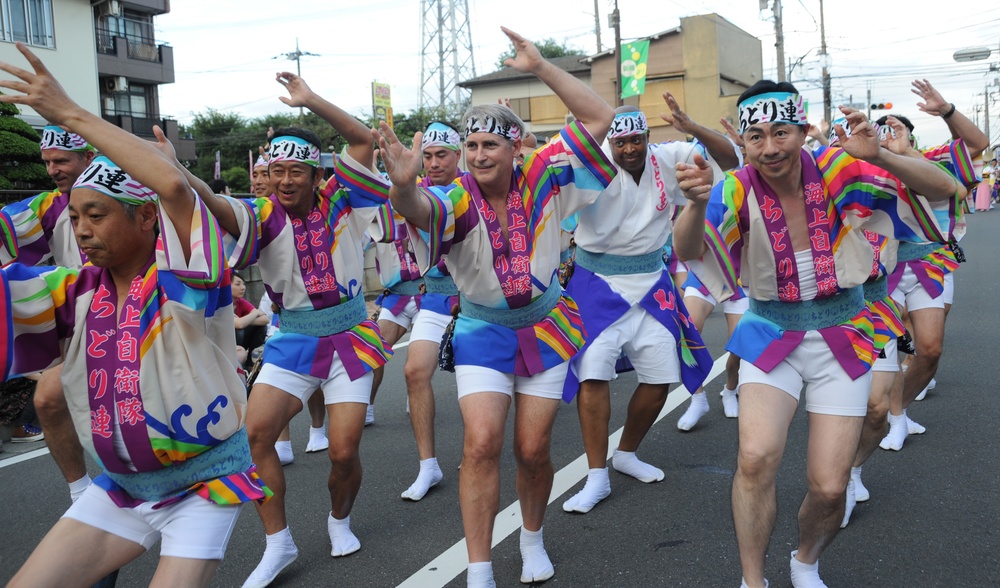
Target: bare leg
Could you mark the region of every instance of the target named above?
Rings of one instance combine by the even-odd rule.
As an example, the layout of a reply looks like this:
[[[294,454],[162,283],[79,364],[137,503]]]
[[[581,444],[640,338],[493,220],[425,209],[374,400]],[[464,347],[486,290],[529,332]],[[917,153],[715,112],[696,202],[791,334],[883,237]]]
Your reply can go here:
[[[287,528],[285,509],[285,478],[274,445],[281,431],[302,408],[302,403],[297,398],[275,387],[265,384],[256,384],[249,398],[246,423],[252,457],[256,465],[260,476],[274,493],[273,497],[262,505],[255,503],[266,533],[270,535]]]
[[[34,403],[39,421],[45,434],[46,445],[67,482],[72,483],[87,475],[82,447],[77,436],[63,393],[61,380],[62,364],[42,373],[36,385]]]
[[[606,467],[608,456],[608,434],[611,408],[610,403],[610,391],[609,382],[597,380],[587,380],[581,383],[577,399],[578,414],[580,419],[582,435],[589,468],[602,468]]]
[[[909,312],[913,326],[913,335],[917,353],[911,362],[904,378],[902,401],[902,408],[905,409],[913,400],[928,384],[936,372],[942,351],[945,320],[945,314],[943,309],[927,308]]]
[[[465,431],[462,467],[460,471],[459,498],[470,563],[489,562],[494,521],[499,511],[499,457],[503,446],[504,426],[512,399],[504,393],[481,392],[467,395],[459,400]]]
[[[635,452],[658,416],[666,400],[669,389],[669,384],[653,384],[639,383],[629,402],[623,433],[618,447],[618,451]],[[605,431],[605,444],[607,435]]]
[[[360,488],[362,480],[362,467],[359,450],[367,405],[355,402],[347,402],[327,405],[330,427],[330,440],[329,454],[331,461],[331,470],[328,482],[331,501],[331,514],[328,520],[328,530],[332,546],[331,555],[337,557],[348,555],[359,550],[361,546],[360,542],[351,530],[349,517]]]
[[[378,321],[378,326],[383,339],[390,350],[406,332],[406,329],[400,325],[392,321],[383,319]],[[370,404],[374,405],[376,395],[383,379],[384,366],[380,366],[373,370],[373,379],[370,400]]]
[[[79,585],[90,586],[106,575],[142,555],[145,551],[141,545],[70,518],[61,518],[45,536],[10,582],[8,588]]]
[[[209,586],[214,577],[221,560],[204,560],[198,559],[161,556],[160,560],[150,584],[150,588],[170,588],[178,586],[205,587]]]
[[[514,454],[517,462],[516,487],[523,520],[521,536],[519,541],[522,558],[522,573],[520,579],[522,583],[541,582],[554,576],[554,568],[544,548],[541,532],[548,498],[552,490],[554,471],[550,456],[552,426],[561,400],[526,395],[518,393],[516,399]]]
[[[708,399],[702,386],[693,392],[688,408],[683,415],[678,419],[677,428],[683,431],[690,431],[704,415],[709,412]],[[701,332],[708,317],[714,309],[714,305],[700,297],[688,296],[684,301],[696,329]]]
[[[873,371],[871,390],[867,411],[857,451],[855,455],[853,466],[860,467],[864,464],[878,446],[887,429],[887,414],[889,410],[890,396],[894,381],[900,376],[900,372],[893,372]]]
[[[763,588],[765,584],[765,557],[776,518],[776,475],[784,452],[789,426],[797,405],[794,398],[780,389],[762,384],[745,384],[740,387],[740,402],[738,467],[733,481],[732,504],[734,523],[744,580],[750,588]]]
[[[860,417],[849,417],[809,413],[809,442],[807,458],[807,474],[808,490],[798,512],[799,534],[798,560],[808,564],[815,563],[840,530],[844,512],[845,491],[850,477],[850,468],[855,455],[864,419]]]
[[[435,457],[434,425],[435,405],[431,380],[437,365],[437,357],[439,345],[431,341],[414,341],[409,344],[407,361],[404,371],[410,405],[410,416],[420,460]]]
[[[325,421],[327,412],[322,391],[318,391],[313,393],[307,402],[311,420],[311,427],[316,429],[325,428]]]

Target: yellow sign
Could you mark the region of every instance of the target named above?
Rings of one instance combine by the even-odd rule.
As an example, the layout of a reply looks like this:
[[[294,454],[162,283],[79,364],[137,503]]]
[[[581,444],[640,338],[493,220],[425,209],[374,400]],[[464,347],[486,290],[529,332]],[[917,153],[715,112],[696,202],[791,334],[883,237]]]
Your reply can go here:
[[[384,120],[392,129],[393,125],[390,88],[389,84],[374,82],[372,84],[372,91],[373,111],[376,121]]]

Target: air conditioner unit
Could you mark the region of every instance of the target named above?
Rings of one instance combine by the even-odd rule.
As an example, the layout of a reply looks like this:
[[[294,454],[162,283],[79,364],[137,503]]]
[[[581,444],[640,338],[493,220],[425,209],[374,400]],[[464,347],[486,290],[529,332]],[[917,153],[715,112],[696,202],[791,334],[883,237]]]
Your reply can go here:
[[[128,81],[126,77],[122,76],[115,76],[111,77],[105,78],[104,82],[106,91],[110,93],[123,93],[128,91]]]
[[[98,15],[104,16],[121,15],[121,6],[119,0],[106,0],[97,4]]]
[[[104,97],[104,113],[109,114],[114,113],[116,109],[115,106],[115,102],[114,98],[108,97]]]

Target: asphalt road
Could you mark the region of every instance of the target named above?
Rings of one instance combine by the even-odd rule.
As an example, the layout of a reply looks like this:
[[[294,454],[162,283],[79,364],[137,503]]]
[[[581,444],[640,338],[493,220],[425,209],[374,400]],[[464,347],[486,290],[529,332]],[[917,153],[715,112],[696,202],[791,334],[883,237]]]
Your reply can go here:
[[[928,427],[925,435],[909,437],[902,452],[877,451],[863,470],[872,498],[857,507],[851,525],[838,536],[821,560],[821,575],[830,586],[911,587],[1000,587],[1000,565],[997,554],[998,494],[997,383],[1000,378],[1000,355],[996,351],[1000,322],[996,309],[1000,270],[1000,210],[971,216],[969,235],[962,243],[969,259],[956,273],[956,302],[947,326],[946,343],[935,390],[909,410],[912,418]],[[719,395],[723,379],[715,378],[709,386],[712,410],[691,433],[676,430],[676,420],[687,406],[683,390],[667,402],[675,408],[656,424],[640,449],[640,457],[666,470],[664,482],[647,485],[611,471],[612,495],[587,515],[564,514],[560,504],[581,487],[586,470],[575,406],[562,406],[555,425],[553,458],[558,478],[544,528],[546,544],[557,573],[545,586],[739,586],[740,570],[730,511],[730,486],[736,458],[737,421],[723,417]],[[464,542],[457,497],[462,430],[452,374],[438,373],[434,380],[437,402],[437,454],[446,478],[419,503],[405,502],[399,496],[417,474],[417,457],[405,405],[402,371],[406,353],[401,348],[389,366],[376,406],[376,424],[365,431],[361,449],[366,476],[352,515],[352,527],[363,544],[360,552],[345,558],[331,559],[326,531],[328,459],[325,454],[304,454],[309,419],[303,414],[292,421],[296,462],[286,467],[290,528],[301,552],[273,586],[464,586]],[[65,484],[40,443],[5,445],[0,456],[0,529],[0,578],[10,578],[70,502]],[[790,430],[788,447],[778,479],[778,519],[769,550],[767,574],[773,587],[789,586],[788,558],[797,541],[796,512],[805,490],[804,467],[806,424],[801,408]],[[498,586],[517,586],[520,569],[510,425],[502,466],[501,511],[492,562]],[[213,586],[239,587],[264,552],[263,529],[252,507],[245,508]],[[158,547],[122,570],[118,586],[146,586],[154,571]],[[620,428],[635,378],[627,374],[613,384],[612,431]],[[726,327],[718,311],[709,318],[705,337],[715,357],[721,356]]]

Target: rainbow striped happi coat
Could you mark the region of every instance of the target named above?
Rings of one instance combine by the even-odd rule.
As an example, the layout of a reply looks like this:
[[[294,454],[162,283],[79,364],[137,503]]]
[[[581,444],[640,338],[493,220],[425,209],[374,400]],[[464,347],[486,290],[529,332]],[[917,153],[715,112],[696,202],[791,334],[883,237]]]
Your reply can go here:
[[[940,224],[926,199],[913,193],[887,171],[854,158],[839,148],[821,147],[814,152],[802,151],[804,186],[807,203],[813,198],[814,212],[807,218],[818,279],[822,273],[826,282],[819,285],[820,297],[827,297],[862,284],[871,277],[874,259],[872,247],[862,229],[908,242],[947,241],[952,226]],[[767,221],[781,218],[780,203],[757,193],[752,184],[764,181],[750,165],[729,174],[713,190],[706,219],[718,232],[705,232],[710,251],[690,267],[718,301],[731,296],[732,277],[738,275],[750,299],[794,303],[800,301],[795,263],[780,259],[776,252],[791,248]],[[749,311],[739,323],[726,349],[768,373],[800,343],[805,332],[781,330],[776,324]],[[853,379],[868,371],[878,354],[875,342],[875,325],[868,305],[850,320],[820,331],[836,359]],[[735,267],[725,268],[717,260],[730,259]],[[828,254],[817,253],[817,244],[827,245]]]
[[[265,199],[229,200],[240,226],[240,235],[227,241],[227,254],[235,269],[257,262],[268,296],[283,309],[297,311],[326,309],[363,295],[363,236],[375,218],[380,206],[388,201],[388,183],[378,173],[364,168],[349,156],[345,150],[335,162],[335,173],[319,190],[314,207],[306,219],[296,218],[288,214],[274,195]],[[393,352],[387,349],[376,324],[369,319],[345,331],[320,337],[281,331],[267,341],[262,361],[291,371],[324,379],[330,376],[335,352],[352,381],[385,363]]]
[[[106,469],[96,480],[119,506],[130,507],[146,500],[167,505],[194,493],[220,505],[267,499],[272,492],[260,481],[252,464],[244,427],[246,390],[237,374],[232,298],[220,227],[198,199],[191,220],[190,259],[186,261],[180,240],[161,207],[158,244],[145,269],[134,281],[119,315],[115,314],[117,295],[108,271],[88,264],[79,270],[56,267],[28,267],[16,262],[0,272],[0,312],[6,315],[0,330],[0,358],[4,375],[43,370],[63,362],[62,379],[68,405],[82,446]]]
[[[561,221],[593,202],[615,175],[615,166],[602,152],[600,142],[594,139],[584,126],[575,121],[563,129],[555,139],[530,155],[522,167],[514,170],[505,210],[496,210],[483,198],[473,177],[465,173],[454,186],[425,188],[420,191],[432,206],[428,241],[413,240],[421,266],[425,271],[444,257],[459,290],[470,302],[493,309],[514,309],[526,306],[558,282],[554,279],[560,266]],[[453,345],[456,365],[477,365],[520,376],[530,376],[570,360],[584,344],[586,335],[576,303],[564,294],[548,315],[533,325],[517,330],[460,315],[455,327]],[[508,236],[504,238],[496,215],[507,214]]]

